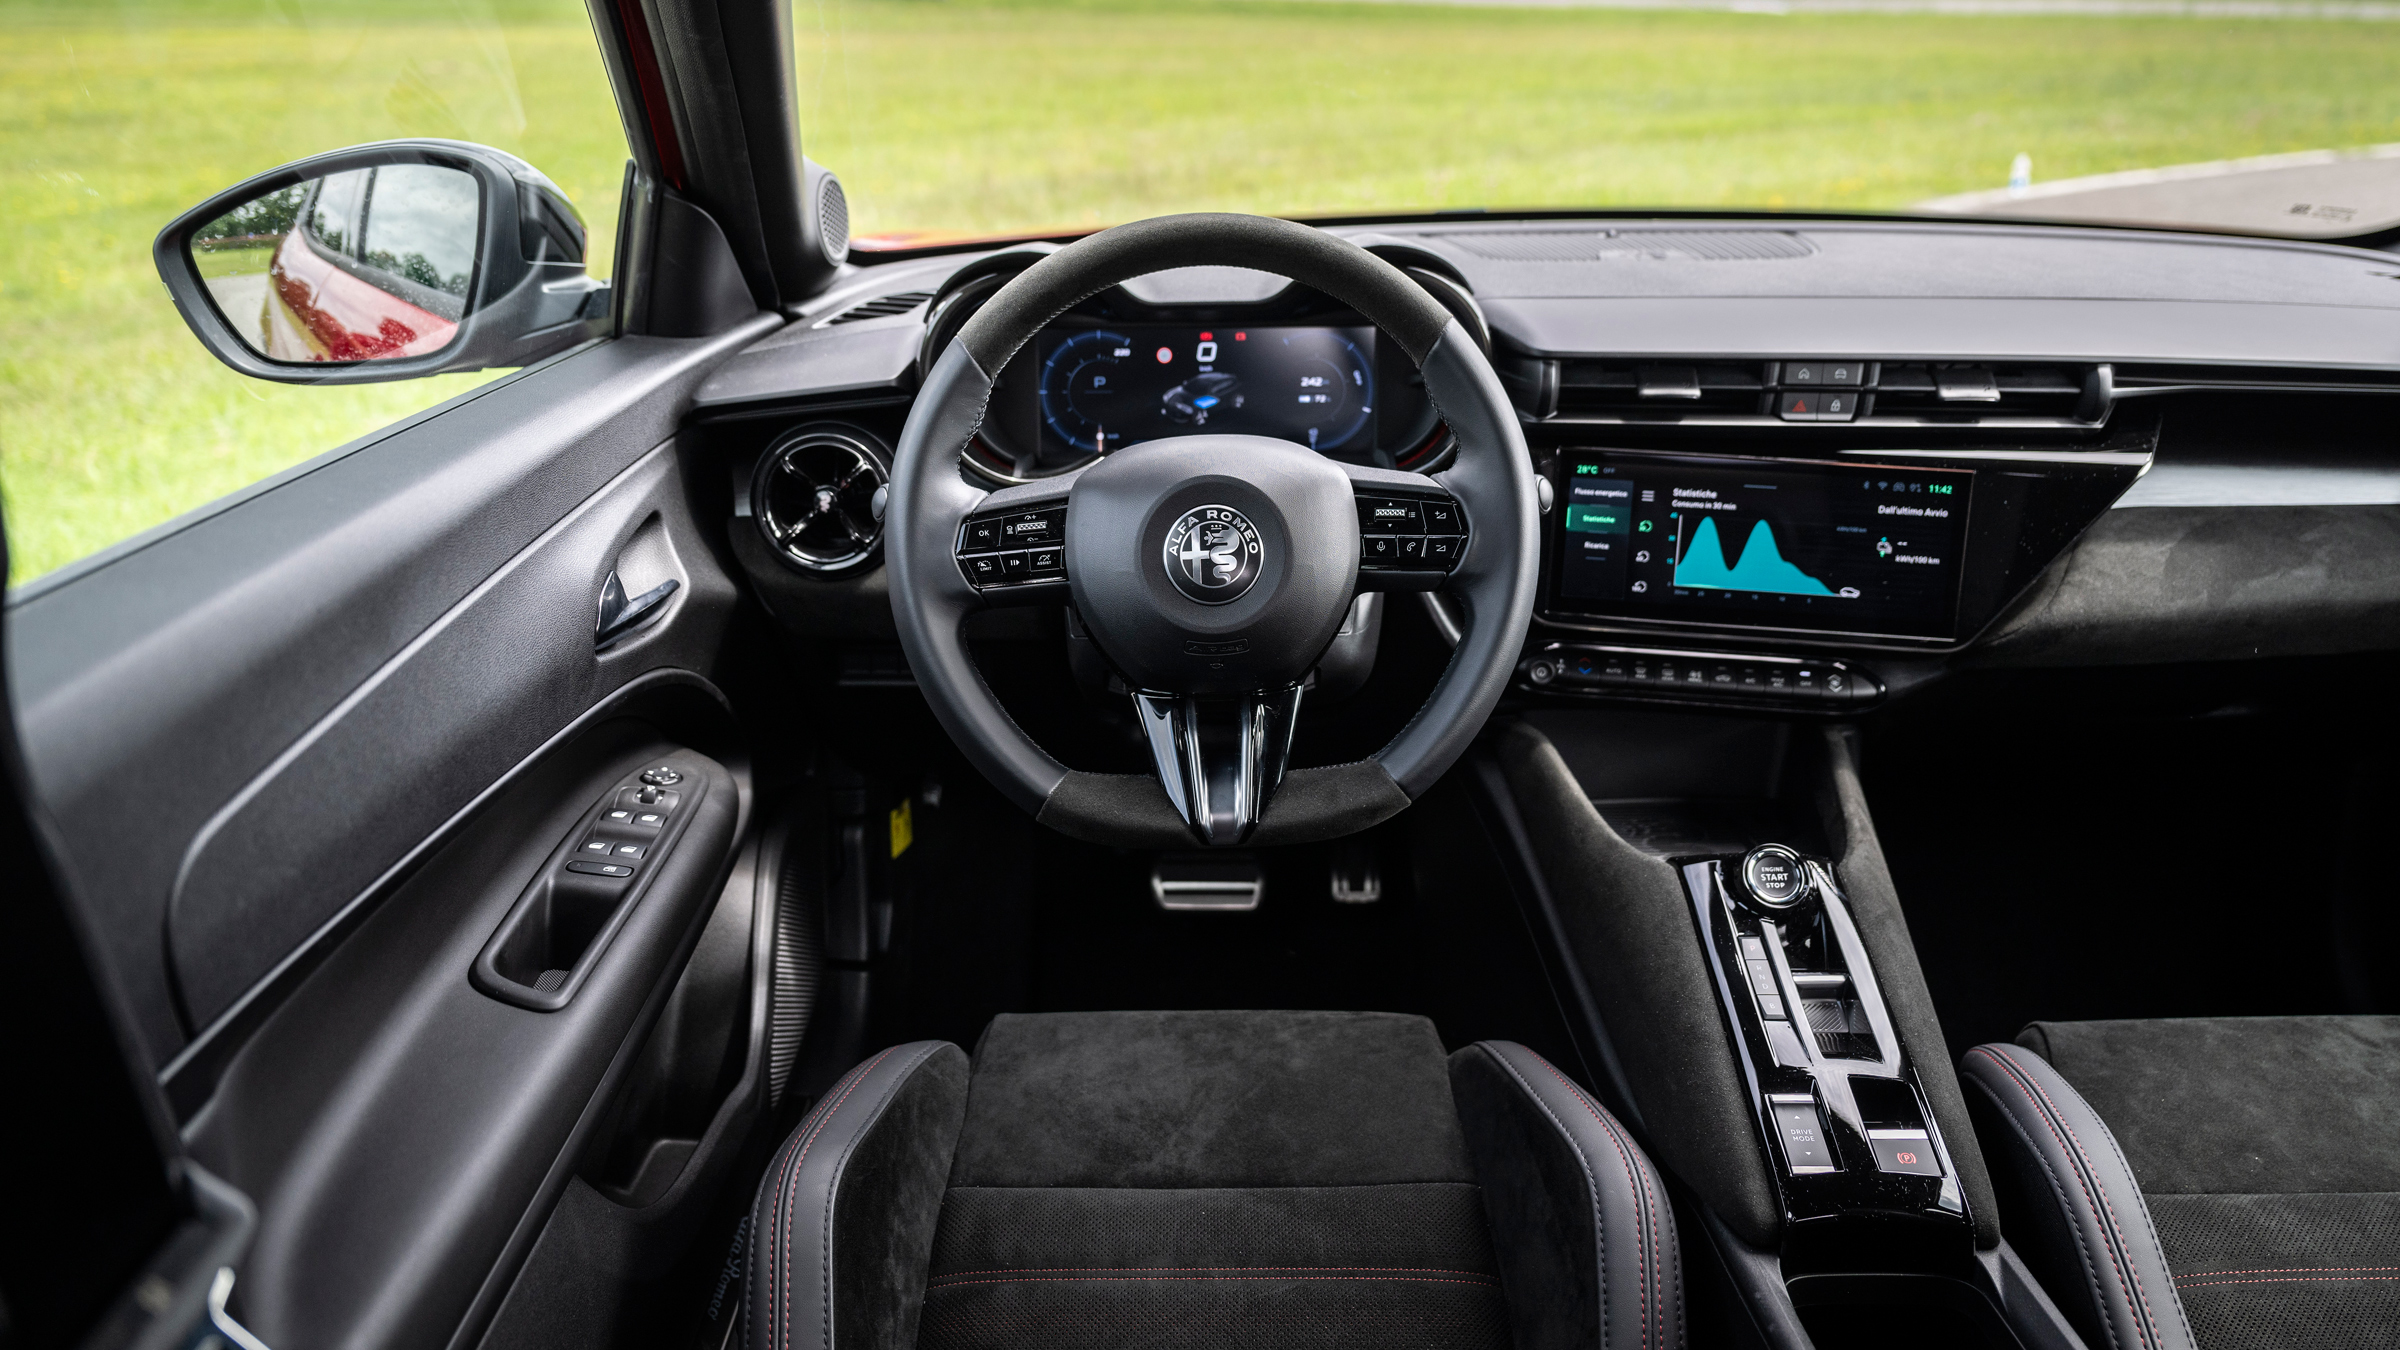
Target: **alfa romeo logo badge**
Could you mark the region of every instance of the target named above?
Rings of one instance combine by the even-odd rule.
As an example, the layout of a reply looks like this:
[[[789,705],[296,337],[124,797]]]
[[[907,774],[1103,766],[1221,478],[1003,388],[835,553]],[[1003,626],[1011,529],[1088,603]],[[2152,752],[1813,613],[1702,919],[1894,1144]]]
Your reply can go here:
[[[1180,592],[1203,604],[1225,604],[1245,594],[1257,580],[1262,560],[1262,545],[1256,528],[1242,514],[1228,507],[1212,505],[1193,509],[1179,518],[1167,533],[1163,546],[1166,573]]]

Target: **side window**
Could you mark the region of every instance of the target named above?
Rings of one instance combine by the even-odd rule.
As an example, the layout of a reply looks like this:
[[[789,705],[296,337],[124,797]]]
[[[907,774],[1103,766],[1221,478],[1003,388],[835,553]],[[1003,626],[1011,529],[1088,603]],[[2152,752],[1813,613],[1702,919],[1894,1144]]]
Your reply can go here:
[[[414,137],[481,143],[520,157],[555,182],[581,213],[588,275],[609,277],[626,143],[586,7],[578,0],[454,0],[422,5],[324,5],[245,0],[136,0],[115,5],[0,5],[0,379],[0,504],[7,512],[13,586],[28,581],[495,378],[503,369],[336,387],[249,379],[211,357],[180,319],[151,259],[151,240],[177,214],[241,180],[303,157],[376,141]],[[311,304],[361,296],[429,332],[457,322],[475,286],[479,191],[472,177],[433,164],[392,164],[343,172],[247,204],[194,239],[193,261],[210,300],[256,349],[284,361],[340,360],[359,355],[326,342],[338,326],[306,324]]]

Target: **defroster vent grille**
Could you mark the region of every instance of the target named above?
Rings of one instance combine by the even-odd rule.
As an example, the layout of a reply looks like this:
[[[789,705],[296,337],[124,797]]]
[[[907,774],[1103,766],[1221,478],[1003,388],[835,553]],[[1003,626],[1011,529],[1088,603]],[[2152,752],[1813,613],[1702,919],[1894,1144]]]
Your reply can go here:
[[[1791,260],[1815,255],[1817,247],[1803,235],[1791,231],[1610,229],[1604,230],[1454,233],[1441,238],[1488,260],[1522,262],[1587,262],[1642,259],[1720,262]]]
[[[934,294],[929,291],[909,291],[881,297],[861,303],[843,311],[825,322],[826,327],[906,314],[925,304]]]

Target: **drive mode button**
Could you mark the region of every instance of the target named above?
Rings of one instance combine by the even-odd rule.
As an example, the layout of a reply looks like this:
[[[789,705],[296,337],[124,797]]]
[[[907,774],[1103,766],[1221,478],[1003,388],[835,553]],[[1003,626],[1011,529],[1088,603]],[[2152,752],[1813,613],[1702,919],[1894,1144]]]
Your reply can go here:
[[[1837,1167],[1814,1102],[1777,1100],[1769,1104],[1784,1150],[1789,1170],[1795,1174],[1815,1174],[1836,1171]]]

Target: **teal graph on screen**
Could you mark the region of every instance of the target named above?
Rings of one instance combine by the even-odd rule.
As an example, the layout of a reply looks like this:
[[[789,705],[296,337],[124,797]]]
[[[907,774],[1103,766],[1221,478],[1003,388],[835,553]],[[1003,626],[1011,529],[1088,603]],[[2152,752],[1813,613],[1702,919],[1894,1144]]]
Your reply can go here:
[[[1675,586],[1814,596],[1833,596],[1834,590],[1782,558],[1771,524],[1762,518],[1752,528],[1737,561],[1728,567],[1714,517],[1703,517],[1674,569]]]

